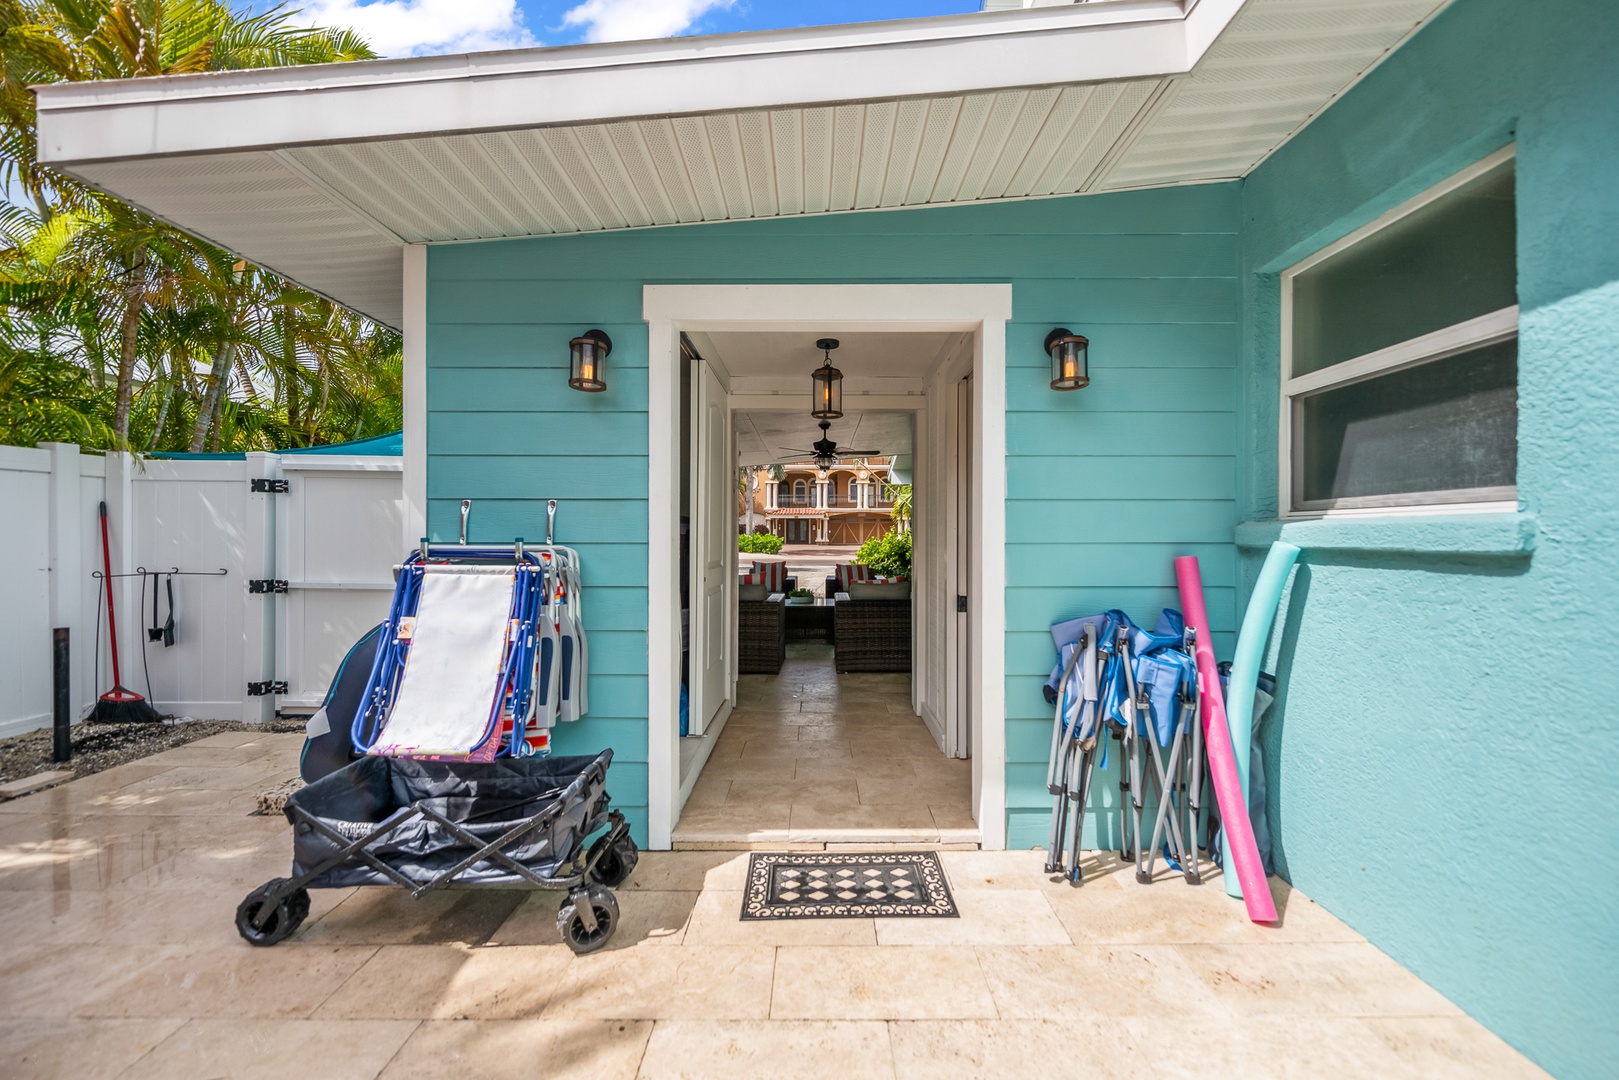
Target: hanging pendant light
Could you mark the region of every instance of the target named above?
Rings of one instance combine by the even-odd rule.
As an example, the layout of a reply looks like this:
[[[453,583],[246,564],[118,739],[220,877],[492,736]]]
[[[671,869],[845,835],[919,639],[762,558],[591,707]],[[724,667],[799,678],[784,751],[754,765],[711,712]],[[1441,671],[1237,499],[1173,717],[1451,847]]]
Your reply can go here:
[[[816,341],[816,347],[825,353],[824,365],[812,372],[812,416],[821,420],[833,420],[843,417],[841,405],[841,387],[842,373],[832,365],[829,353],[839,347],[839,340],[831,338],[823,338]]]

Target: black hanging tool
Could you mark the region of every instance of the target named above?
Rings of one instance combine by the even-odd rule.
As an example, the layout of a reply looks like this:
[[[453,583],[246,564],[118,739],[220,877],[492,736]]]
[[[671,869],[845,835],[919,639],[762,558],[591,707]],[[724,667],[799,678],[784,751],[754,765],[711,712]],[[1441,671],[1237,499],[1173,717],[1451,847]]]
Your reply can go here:
[[[142,593],[143,599],[146,591],[147,578],[151,578],[151,595],[152,599],[150,624],[147,628],[147,642],[155,642],[163,640],[164,628],[159,622],[158,607],[159,607],[158,584],[159,572],[142,570]]]
[[[162,628],[162,640],[165,647],[171,647],[175,644],[174,589],[173,573],[165,576],[165,583],[167,598],[167,609],[166,618]]]

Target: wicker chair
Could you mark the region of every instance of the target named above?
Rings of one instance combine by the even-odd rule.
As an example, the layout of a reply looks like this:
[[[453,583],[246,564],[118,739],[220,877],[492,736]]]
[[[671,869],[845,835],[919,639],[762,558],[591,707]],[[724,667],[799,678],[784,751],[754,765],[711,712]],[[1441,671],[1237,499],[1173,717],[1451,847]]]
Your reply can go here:
[[[833,614],[836,671],[840,673],[861,672],[908,672],[912,670],[911,639],[912,603],[910,599],[850,599],[847,593],[837,593]]]
[[[786,594],[776,593],[763,600],[738,600],[739,618],[738,661],[740,673],[778,674],[785,659],[786,635]]]

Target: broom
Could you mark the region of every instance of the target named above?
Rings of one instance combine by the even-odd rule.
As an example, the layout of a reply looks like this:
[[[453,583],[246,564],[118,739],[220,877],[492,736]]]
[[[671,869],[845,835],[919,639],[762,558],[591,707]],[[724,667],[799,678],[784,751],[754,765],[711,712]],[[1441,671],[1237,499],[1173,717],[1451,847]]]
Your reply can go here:
[[[121,682],[115,620],[106,503],[102,501],[99,508],[104,561],[104,581],[106,592],[110,647],[114,684],[112,689],[100,696],[88,719],[97,723],[124,723],[157,722],[161,720],[160,714],[139,694],[124,687]]]

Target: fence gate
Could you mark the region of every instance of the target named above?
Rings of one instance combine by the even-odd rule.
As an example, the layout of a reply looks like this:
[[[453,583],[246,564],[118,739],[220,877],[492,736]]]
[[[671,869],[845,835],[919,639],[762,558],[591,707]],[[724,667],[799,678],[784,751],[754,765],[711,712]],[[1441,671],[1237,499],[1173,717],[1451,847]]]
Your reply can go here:
[[[279,600],[278,652],[284,660],[276,666],[287,688],[275,698],[278,709],[297,711],[317,708],[348,649],[365,631],[385,618],[393,586],[391,568],[402,556],[399,546],[404,521],[401,458],[284,455],[279,464],[288,489],[278,496],[276,567],[287,592]]]

